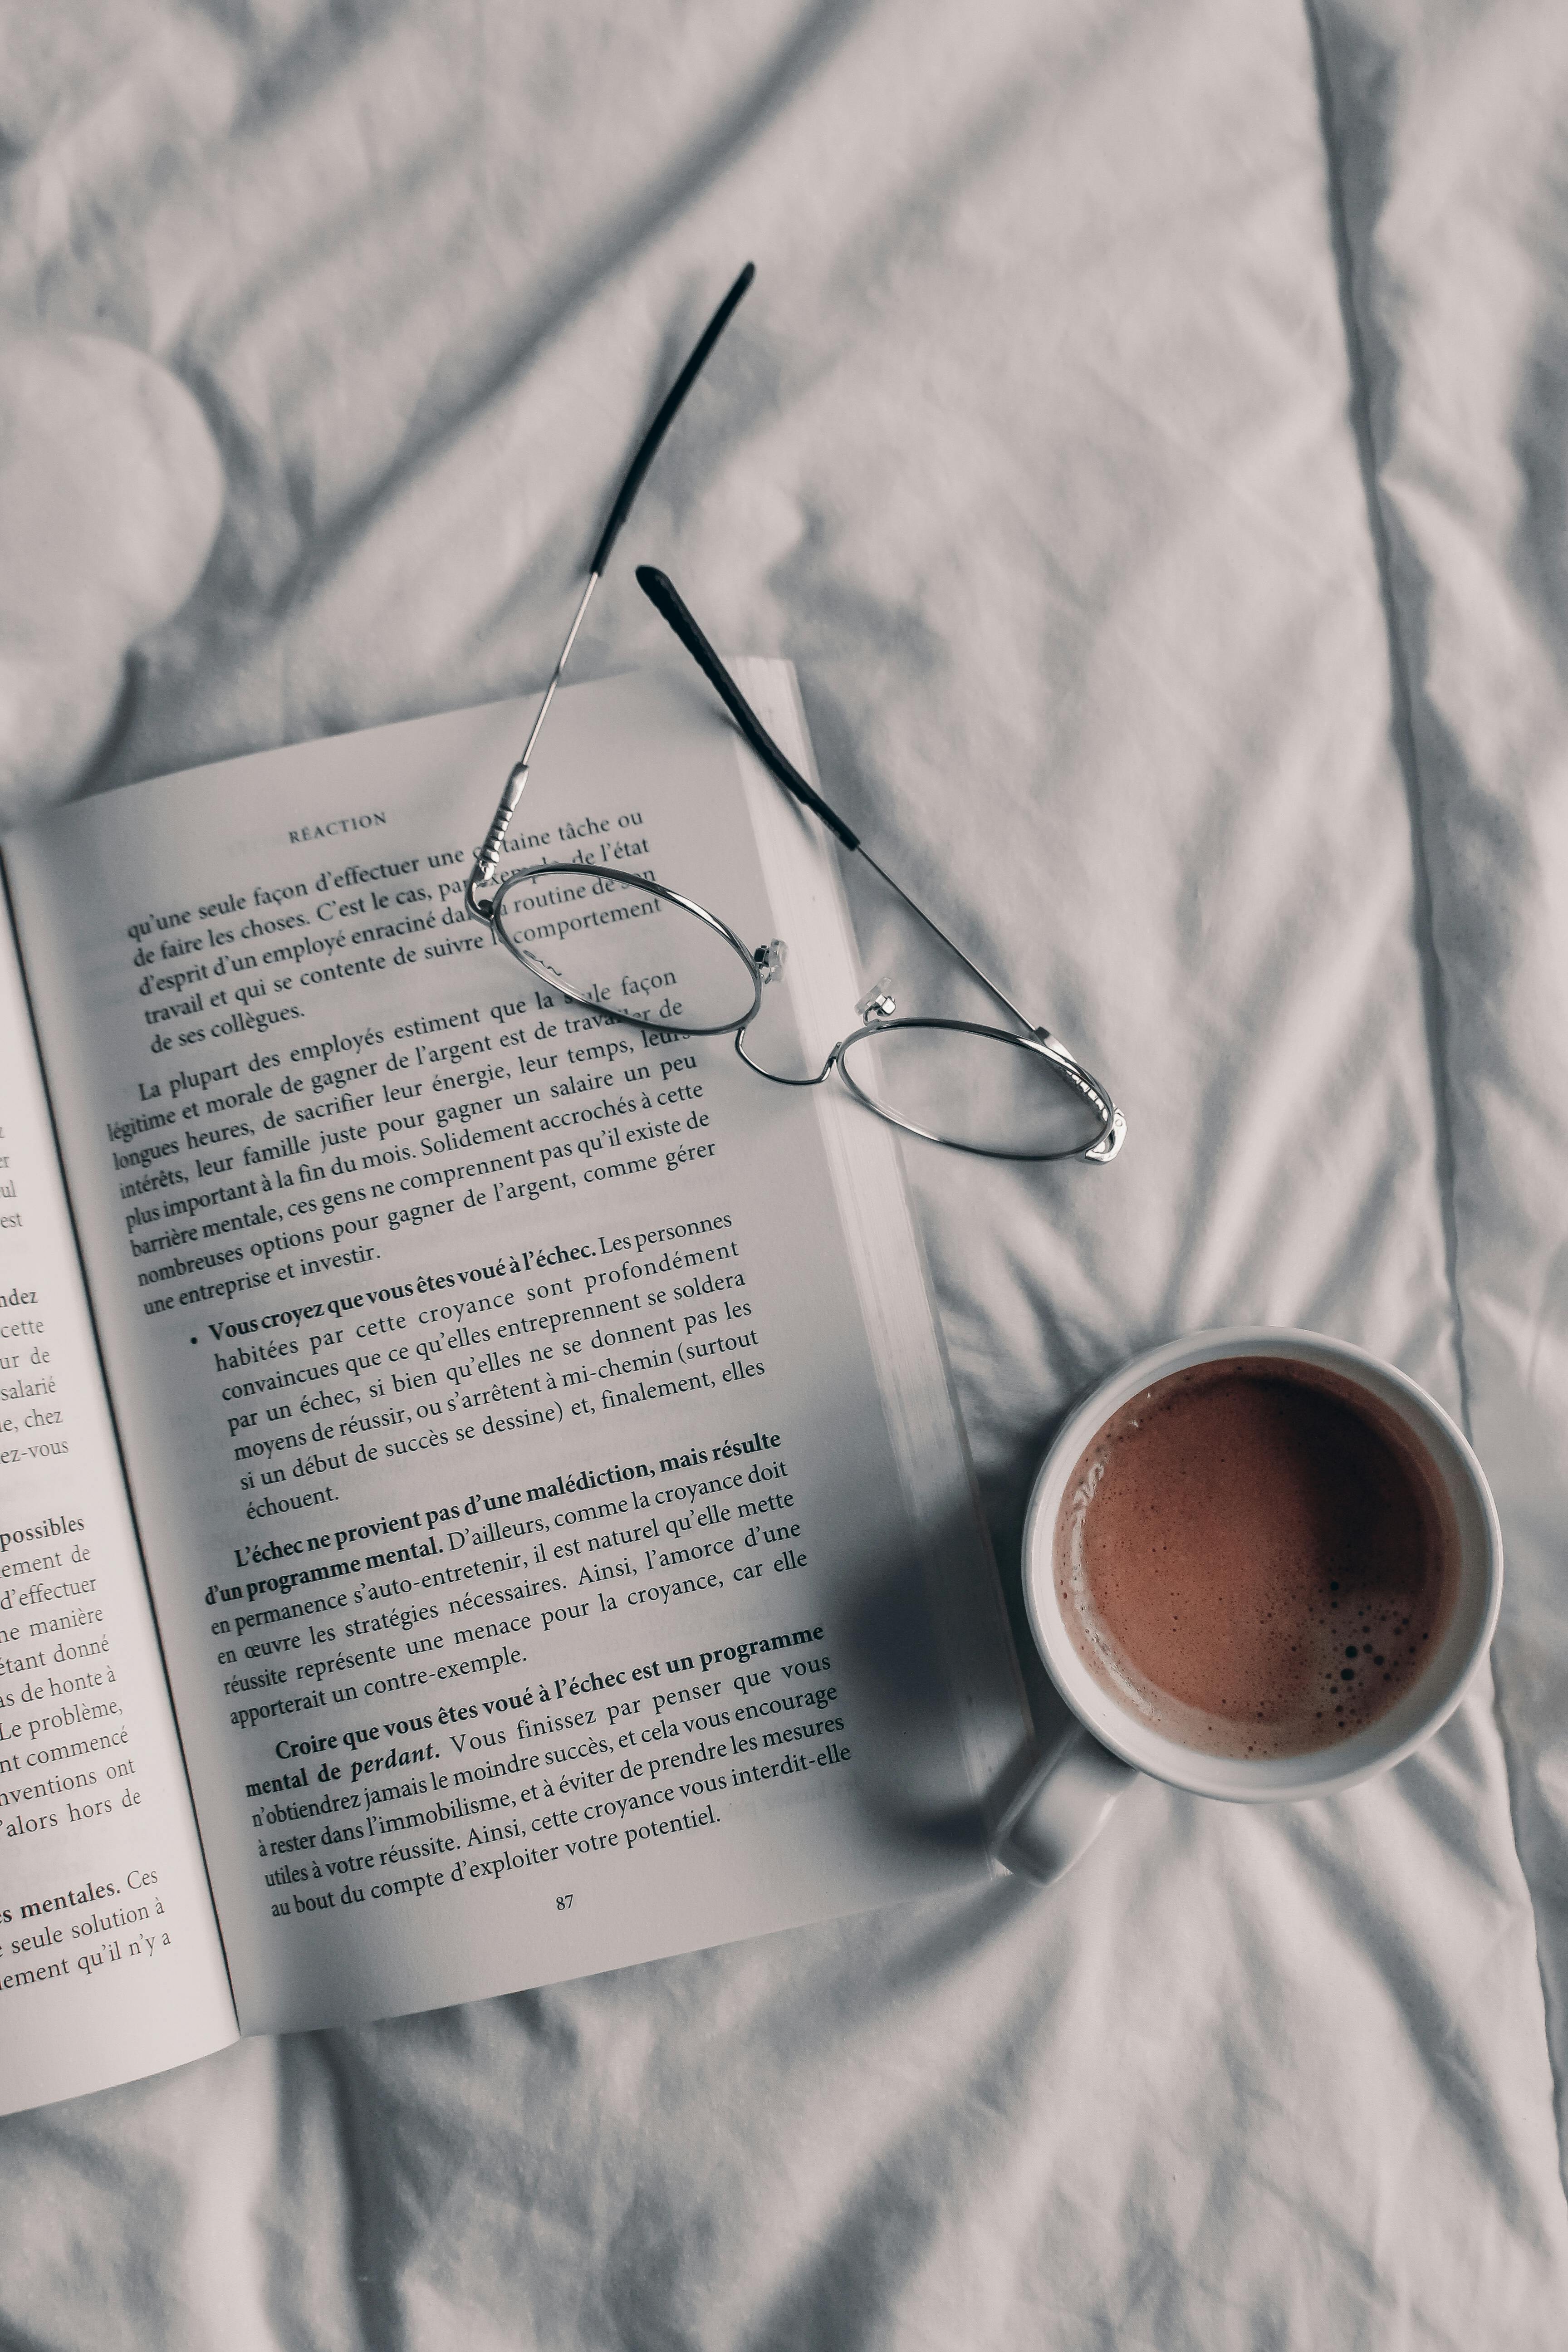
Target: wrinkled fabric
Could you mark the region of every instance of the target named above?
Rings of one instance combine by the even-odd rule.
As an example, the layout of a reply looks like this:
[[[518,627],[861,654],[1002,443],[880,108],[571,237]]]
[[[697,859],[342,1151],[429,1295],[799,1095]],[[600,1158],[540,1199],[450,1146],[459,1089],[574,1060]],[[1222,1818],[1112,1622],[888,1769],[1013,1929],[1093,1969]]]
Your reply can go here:
[[[1543,0],[803,1],[174,3],[0,7],[0,321],[32,366],[102,388],[87,467],[47,470],[25,370],[0,353],[0,489],[70,574],[85,499],[105,517],[75,606],[0,600],[8,806],[529,688],[546,677],[615,475],[709,310],[744,257],[759,278],[650,478],[574,656],[576,677],[673,657],[631,574],[660,562],[720,644],[795,659],[827,792],[886,864],[1117,1091],[1131,1133],[1115,1168],[1024,1171],[911,1149],[909,1176],[1021,1647],[1017,1538],[1033,1468],[1071,1398],[1132,1349],[1193,1327],[1270,1320],[1331,1330],[1396,1360],[1468,1422],[1499,1494],[1510,1568],[1495,1660],[1445,1731],[1397,1771],[1334,1801],[1226,1809],[1140,1782],[1073,1875],[1045,1895],[1016,1884],[374,2029],[250,2043],[166,2078],[0,2123],[0,2336],[32,2347],[1555,2347],[1568,2306],[1562,2086],[1568,2079],[1568,18]],[[963,1001],[895,908],[850,879],[867,971],[925,1003]]]

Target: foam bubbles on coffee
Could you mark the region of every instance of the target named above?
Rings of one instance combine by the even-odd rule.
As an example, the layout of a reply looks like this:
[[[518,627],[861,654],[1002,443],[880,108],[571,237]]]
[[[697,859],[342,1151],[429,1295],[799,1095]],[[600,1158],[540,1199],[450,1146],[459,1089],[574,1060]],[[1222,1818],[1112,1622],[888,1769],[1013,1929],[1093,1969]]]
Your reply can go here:
[[[1209,1753],[1258,1759],[1308,1753],[1346,1738],[1384,1714],[1419,1675],[1441,1633],[1455,1596],[1457,1544],[1450,1506],[1426,1458],[1393,1412],[1349,1381],[1310,1366],[1258,1356],[1188,1368],[1140,1392],[1116,1413],[1077,1464],[1058,1522],[1055,1569],[1064,1619],[1088,1667],[1121,1705],[1166,1736]]]

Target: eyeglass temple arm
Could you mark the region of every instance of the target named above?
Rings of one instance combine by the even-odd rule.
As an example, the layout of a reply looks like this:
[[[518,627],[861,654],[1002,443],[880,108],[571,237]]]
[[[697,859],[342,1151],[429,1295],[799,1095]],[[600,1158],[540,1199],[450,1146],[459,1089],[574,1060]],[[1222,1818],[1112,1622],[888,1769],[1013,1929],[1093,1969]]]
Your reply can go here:
[[[640,566],[636,574],[639,585],[698,664],[731,714],[743,738],[783,787],[816,814],[848,851],[857,853],[1029,1034],[1046,1038],[1049,1033],[1038,1028],[878,862],[851,830],[794,767],[767,733],[666,574],[652,566]]]
[[[816,815],[850,852],[860,850],[859,838],[795,769],[765,730],[667,575],[654,566],[638,566],[636,575],[639,586],[697,663],[731,714],[743,738],[781,785]]]
[[[666,433],[754,277],[755,264],[746,263],[714,313],[656,415],[635,455],[621,485],[590,563],[590,573],[596,576],[604,572],[611,551]]]
[[[468,880],[467,897],[470,911],[482,915],[475,893],[493,879],[511,819],[525,784],[533,747],[567,663],[592,595],[607,564],[610,553],[667,432],[731,316],[754,278],[756,266],[749,261],[738,275],[709,322],[634,454],[590,562],[586,583],[520,756],[508,777],[493,819]]]

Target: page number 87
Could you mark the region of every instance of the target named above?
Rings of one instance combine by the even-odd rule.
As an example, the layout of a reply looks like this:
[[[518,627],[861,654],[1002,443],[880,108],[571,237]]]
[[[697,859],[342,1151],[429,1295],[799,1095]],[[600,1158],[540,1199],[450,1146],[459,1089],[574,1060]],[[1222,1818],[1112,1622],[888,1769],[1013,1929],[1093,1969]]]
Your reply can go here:
[[[558,1911],[566,1911],[572,1907],[574,1898],[571,1893],[556,1895],[556,1907]]]

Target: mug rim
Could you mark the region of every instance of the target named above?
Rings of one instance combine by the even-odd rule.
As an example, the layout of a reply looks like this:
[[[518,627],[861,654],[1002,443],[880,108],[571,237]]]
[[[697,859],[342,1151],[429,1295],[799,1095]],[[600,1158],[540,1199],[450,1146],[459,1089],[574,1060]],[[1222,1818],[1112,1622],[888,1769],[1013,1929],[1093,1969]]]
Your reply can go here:
[[[1399,1762],[1447,1720],[1458,1705],[1493,1637],[1500,1604],[1503,1560],[1500,1522],[1486,1475],[1470,1444],[1450,1415],[1407,1374],[1353,1343],[1291,1326],[1233,1326],[1186,1334],[1128,1358],[1074,1404],[1039,1465],[1027,1507],[1023,1537],[1023,1585],[1031,1632],[1050,1679],[1068,1707],[1102,1745],[1139,1770],[1194,1793],[1237,1802],[1289,1801],[1345,1789]],[[1390,1709],[1343,1739],[1292,1757],[1241,1758],[1216,1755],[1184,1745],[1137,1719],[1090,1674],[1064,1621],[1056,1590],[1054,1535],[1068,1477],[1095,1434],[1141,1389],[1172,1373],[1207,1362],[1266,1355],[1338,1371],[1394,1411],[1444,1483],[1459,1519],[1459,1591],[1434,1658]],[[1461,1503],[1471,1504],[1468,1530]]]

